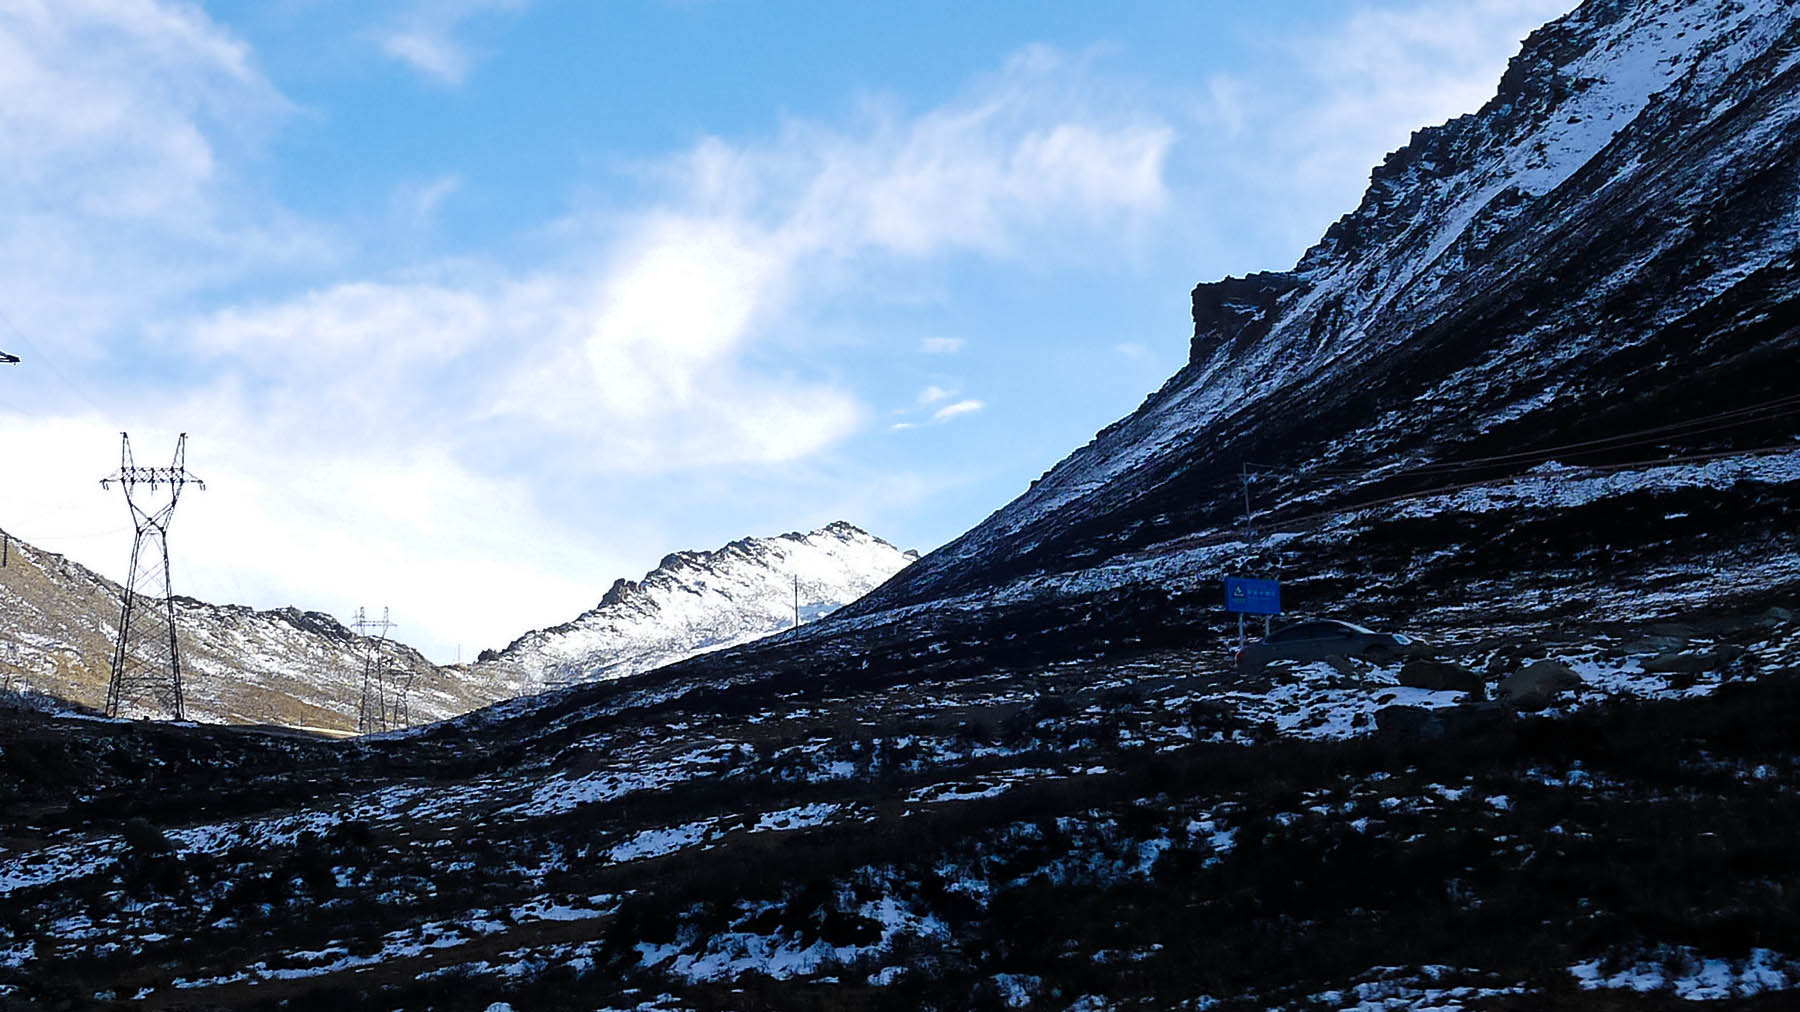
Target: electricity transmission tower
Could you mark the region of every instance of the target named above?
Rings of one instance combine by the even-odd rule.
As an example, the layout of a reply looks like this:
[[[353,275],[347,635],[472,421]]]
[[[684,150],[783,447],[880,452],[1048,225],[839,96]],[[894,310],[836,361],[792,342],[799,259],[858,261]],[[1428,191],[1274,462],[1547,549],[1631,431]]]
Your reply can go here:
[[[182,491],[189,485],[204,489],[204,482],[185,470],[186,433],[180,435],[170,467],[138,467],[134,463],[128,434],[122,433],[120,471],[100,482],[104,490],[117,483],[123,491],[135,530],[107,698],[106,715],[117,716],[123,706],[148,702],[159,704],[177,720],[184,719],[182,679],[170,574],[167,532]]]
[[[409,717],[406,695],[413,679],[413,672],[408,671],[405,685],[390,691],[388,675],[388,659],[384,649],[394,625],[385,606],[380,621],[370,619],[360,606],[351,625],[366,644],[358,719],[358,733],[365,734],[379,732],[406,725]]]

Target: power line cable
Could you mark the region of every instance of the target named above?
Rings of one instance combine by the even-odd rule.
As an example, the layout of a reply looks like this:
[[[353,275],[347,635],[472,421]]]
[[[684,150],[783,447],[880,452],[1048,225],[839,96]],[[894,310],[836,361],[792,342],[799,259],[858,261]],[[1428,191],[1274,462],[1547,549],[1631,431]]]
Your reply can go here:
[[[11,534],[15,540],[33,545],[50,542],[86,540],[117,535],[134,531],[134,527],[120,527],[114,529],[83,534],[49,535],[23,535],[10,528],[0,528]]]
[[[1546,460],[1558,455],[1604,449],[1619,449],[1650,444],[1677,437],[1698,435],[1734,428],[1749,422],[1778,418],[1795,412],[1791,405],[1800,405],[1800,397],[1790,397],[1754,406],[1664,425],[1579,442],[1474,458],[1434,462],[1405,469],[1401,474],[1438,470],[1462,470],[1490,464],[1499,464],[1531,459]]]
[[[1738,427],[1751,422],[1769,420],[1800,412],[1800,395],[1790,395],[1709,415],[1616,434],[1607,437],[1489,456],[1432,462],[1402,468],[1377,476],[1383,480],[1436,472],[1453,472],[1528,461],[1545,462],[1574,451],[1616,450],[1651,444],[1680,436],[1696,436]],[[1246,465],[1254,473],[1263,472],[1296,476],[1374,476],[1380,468],[1299,468],[1253,462]]]
[[[55,358],[45,353],[44,349],[21,329],[4,310],[0,308],[0,321],[31,353],[31,363],[34,368],[41,365],[48,375],[70,392],[104,416],[109,412],[99,402],[73,381],[57,366]]]

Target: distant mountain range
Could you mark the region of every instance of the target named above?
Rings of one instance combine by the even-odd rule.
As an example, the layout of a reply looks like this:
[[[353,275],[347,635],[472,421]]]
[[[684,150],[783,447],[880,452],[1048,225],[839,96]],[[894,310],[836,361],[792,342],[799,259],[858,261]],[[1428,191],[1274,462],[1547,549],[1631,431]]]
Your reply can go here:
[[[595,609],[564,625],[528,634],[476,664],[437,666],[403,643],[362,637],[328,614],[285,608],[265,611],[176,597],[188,714],[199,721],[276,724],[340,732],[355,731],[366,656],[378,650],[394,683],[410,683],[406,708],[411,723],[440,719],[550,684],[618,677],[782,630],[793,624],[796,579],[802,621],[829,613],[875,587],[917,557],[839,521],[815,532],[738,540],[714,552],[675,552],[639,582],[618,580]],[[120,585],[65,557],[13,539],[0,579],[0,687],[32,689],[96,709],[104,705],[122,593]]]

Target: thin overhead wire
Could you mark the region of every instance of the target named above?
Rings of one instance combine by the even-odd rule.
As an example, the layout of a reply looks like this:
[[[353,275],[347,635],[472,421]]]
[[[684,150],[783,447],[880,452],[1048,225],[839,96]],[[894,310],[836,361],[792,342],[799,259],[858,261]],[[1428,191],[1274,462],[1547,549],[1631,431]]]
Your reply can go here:
[[[128,526],[82,534],[46,535],[33,533],[23,534],[10,528],[2,528],[17,541],[33,545],[45,543],[85,540],[114,536],[133,532],[134,528]]]
[[[1454,473],[1500,466],[1550,462],[1560,456],[1634,448],[1682,437],[1690,437],[1731,430],[1755,422],[1771,420],[1800,412],[1800,395],[1789,395],[1696,418],[1628,431],[1594,439],[1487,456],[1430,462],[1383,472],[1379,466],[1359,469],[1290,467],[1254,462],[1246,463],[1252,474],[1260,472],[1297,476],[1364,476],[1386,480],[1438,473]]]
[[[1522,472],[1472,481],[1453,483],[1340,505],[1299,515],[1283,516],[1276,510],[1262,516],[1263,522],[1292,525],[1405,501],[1424,499],[1482,487],[1489,487],[1529,477],[1528,473]],[[1577,465],[1573,469],[1592,474],[1603,474],[1621,471],[1715,461],[1737,457],[1757,457],[1800,452],[1800,442],[1743,449],[1737,449],[1596,465]]]
[[[82,387],[65,374],[57,364],[55,356],[46,353],[43,347],[27,335],[4,310],[0,308],[0,321],[30,354],[29,363],[33,370],[42,368],[45,374],[100,414],[105,415],[110,412]]]

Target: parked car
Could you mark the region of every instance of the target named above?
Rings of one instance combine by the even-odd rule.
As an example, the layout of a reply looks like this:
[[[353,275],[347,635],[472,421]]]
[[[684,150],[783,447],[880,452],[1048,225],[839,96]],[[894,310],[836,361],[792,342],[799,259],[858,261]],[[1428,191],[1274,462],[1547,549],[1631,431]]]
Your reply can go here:
[[[1418,651],[1422,644],[1406,634],[1377,632],[1353,623],[1330,619],[1315,619],[1300,622],[1275,630],[1265,638],[1248,644],[1237,652],[1237,664],[1240,671],[1255,672],[1276,659],[1316,660],[1331,656],[1360,656],[1378,660],[1395,658]]]

